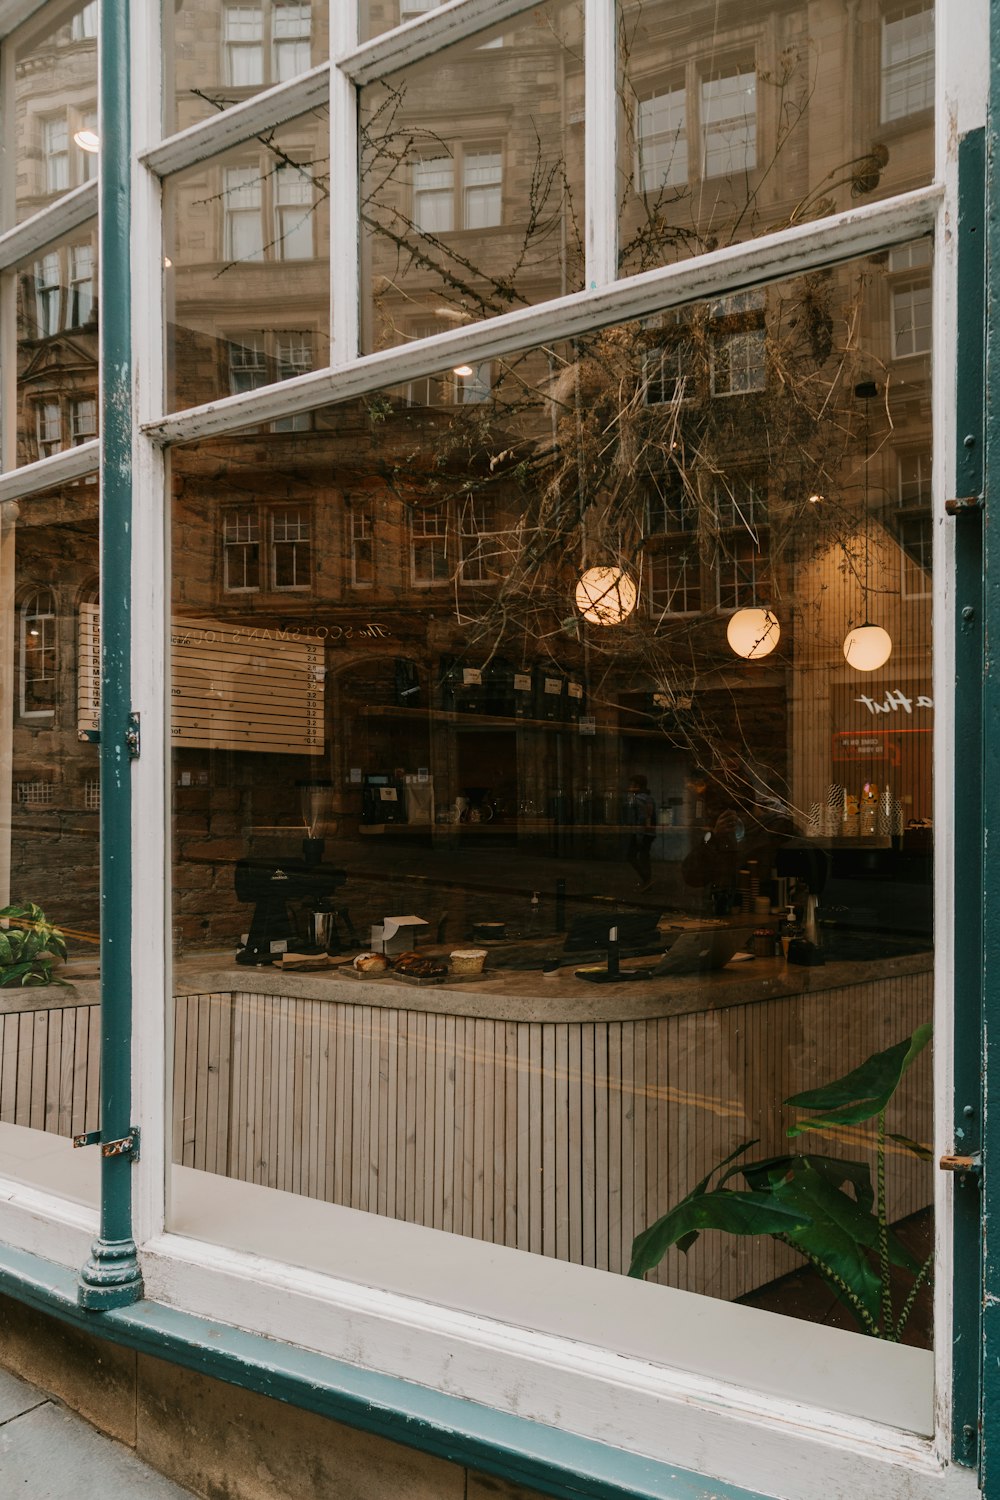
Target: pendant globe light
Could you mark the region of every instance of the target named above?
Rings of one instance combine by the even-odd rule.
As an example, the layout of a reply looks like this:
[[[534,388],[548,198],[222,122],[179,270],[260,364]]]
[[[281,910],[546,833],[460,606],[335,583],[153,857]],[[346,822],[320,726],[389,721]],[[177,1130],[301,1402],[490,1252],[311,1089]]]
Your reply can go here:
[[[859,671],[870,672],[881,668],[890,657],[893,647],[892,640],[887,630],[869,620],[871,529],[869,494],[870,433],[870,400],[878,395],[878,386],[873,382],[862,382],[855,386],[855,396],[865,401],[865,456],[864,479],[865,565],[863,597],[864,601],[864,623],[850,630],[843,641],[843,654],[848,664]]]
[[[622,623],[635,609],[638,596],[635,581],[625,569],[611,566],[596,566],[584,570],[576,585],[575,596],[576,607],[587,621],[600,626],[614,626]]]
[[[727,626],[727,641],[736,655],[749,660],[757,660],[767,655],[775,648],[780,638],[780,626],[776,616],[769,609],[754,606],[741,609],[731,616]]]

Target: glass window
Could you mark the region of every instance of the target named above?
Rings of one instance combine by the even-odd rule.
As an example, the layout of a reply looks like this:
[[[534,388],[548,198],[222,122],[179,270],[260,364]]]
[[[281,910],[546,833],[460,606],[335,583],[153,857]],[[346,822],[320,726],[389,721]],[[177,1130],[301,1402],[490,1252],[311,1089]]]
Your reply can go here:
[[[934,5],[922,0],[893,10],[882,18],[882,96],[881,117],[883,122],[895,121],[932,107],[934,87]]]
[[[165,133],[181,130],[262,90],[289,81],[328,59],[328,0],[258,0],[254,3],[232,3],[226,0],[179,0],[163,10],[165,81]]]
[[[257,510],[250,508],[235,508],[223,512],[223,588],[225,592],[256,592],[260,587],[260,530]]]
[[[624,323],[495,358],[483,400],[414,403],[401,384],[315,411],[310,431],[228,433],[173,450],[174,685],[191,706],[174,720],[175,920],[185,983],[174,1013],[175,1191],[189,1168],[310,1197],[413,1224],[564,1262],[607,1274],[606,1309],[643,1294],[642,1356],[666,1364],[677,1356],[656,1312],[663,1286],[852,1329],[930,1345],[933,1165],[904,1143],[932,1139],[929,1056],[923,1051],[891,1103],[892,1152],[881,1158],[875,1117],[832,1148],[821,1132],[787,1135],[811,1111],[798,1099],[907,1039],[930,1018],[933,983],[930,601],[905,588],[896,496],[917,499],[930,444],[927,368],[894,375],[888,305],[894,277],[927,268],[910,251],[902,273],[886,255],[687,307],[676,317]],[[715,340],[767,341],[768,359],[729,360],[731,401],[695,378],[682,400],[648,401],[650,353],[678,335],[706,365]],[[801,1195],[829,1193],[862,1235],[847,1285],[793,1226]],[[716,1213],[715,1188],[749,1194],[753,1213],[787,1205],[790,1217],[742,1236]],[[202,844],[236,827],[230,866],[211,875],[211,901],[187,899]],[[238,1039],[218,1063],[224,1111],[201,1099],[202,1055],[214,1036]],[[227,479],[228,588],[220,586],[212,516],[218,474]],[[866,1251],[882,1211],[898,1264],[888,1287]],[[879,626],[891,648],[878,664],[852,658],[858,634]],[[375,958],[357,983],[337,962],[385,945],[396,969]],[[471,936],[492,977],[486,986],[461,969]],[[300,786],[318,760],[330,781],[306,799]],[[674,1210],[695,1192],[692,1243]],[[393,910],[416,917],[395,939],[385,921]],[[219,986],[218,949],[229,947],[232,985]],[[296,967],[294,1025],[283,971]],[[197,801],[200,834],[189,837],[184,817]],[[451,977],[441,992],[411,982]]]
[[[67,5],[45,5],[4,44],[10,59],[9,87],[5,93],[3,138],[11,147],[11,186],[15,221],[19,222],[42,210],[59,196],[95,177],[97,165],[96,107],[97,87],[96,0],[71,0]]]
[[[85,226],[14,268],[17,326],[16,462],[23,465],[97,436],[98,338],[96,287],[96,232],[93,226]]]
[[[584,174],[583,169],[583,45],[581,9],[576,3],[548,0],[504,24],[505,49],[486,45],[498,37],[484,31],[360,90],[362,237],[362,347],[366,352],[407,341],[419,320],[440,331],[580,288],[583,275]]]
[[[173,410],[288,378],[328,363],[330,317],[328,127],[325,110],[281,126],[255,145],[252,160],[245,147],[167,178],[165,185],[167,235],[164,250],[172,312],[166,331],[168,404]]]
[[[786,7],[774,0],[739,7],[694,9],[675,0],[618,0],[618,82],[619,264],[623,274],[640,271],[929,183],[933,170],[933,8],[924,0],[855,16],[848,28],[827,27],[815,17],[792,26]]]

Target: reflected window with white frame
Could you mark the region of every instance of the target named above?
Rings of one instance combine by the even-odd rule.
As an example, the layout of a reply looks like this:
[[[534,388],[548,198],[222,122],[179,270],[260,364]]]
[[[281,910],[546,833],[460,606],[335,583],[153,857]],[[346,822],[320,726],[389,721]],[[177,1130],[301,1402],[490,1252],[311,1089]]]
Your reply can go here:
[[[228,342],[229,385],[232,395],[256,389],[269,383],[267,361],[264,344],[265,336],[262,332],[243,334],[240,339]]]
[[[223,587],[225,592],[234,593],[258,592],[260,588],[261,537],[257,507],[228,508],[223,514]]]
[[[264,38],[264,18],[262,5],[227,5],[223,13],[223,45],[225,64],[225,82],[235,87],[254,87],[263,84]]]
[[[636,131],[638,158],[638,190],[645,194],[655,194],[665,187],[685,185],[688,178],[687,116],[685,87],[681,86],[651,94],[637,102]]]
[[[97,400],[92,397],[75,398],[70,401],[70,438],[72,446],[77,446],[92,439],[97,436]]]
[[[931,255],[929,241],[921,240],[892,250],[889,255],[892,347],[893,357],[902,358],[928,353],[931,347],[932,300],[930,267]]]
[[[931,512],[931,456],[929,451],[896,454],[898,511],[896,520],[898,541],[901,549],[901,574],[902,594],[904,598],[926,597],[930,593],[933,564],[933,528]]]
[[[701,88],[702,168],[705,177],[741,175],[754,169],[757,163],[756,71],[748,67],[739,67],[702,80]]]
[[[420,154],[413,163],[413,218],[415,229],[427,234],[449,233],[455,230],[478,230],[500,226],[502,222],[502,151],[497,143],[464,145],[451,148],[440,146]]]
[[[61,403],[56,399],[40,402],[36,408],[36,431],[39,457],[46,457],[61,450],[63,433]]]
[[[42,121],[42,148],[45,178],[45,193],[52,194],[66,191],[70,185],[68,134],[68,123],[65,114]]]
[[[281,382],[312,370],[314,361],[312,332],[293,330],[284,330],[273,334],[275,379]],[[312,430],[312,413],[308,411],[290,413],[273,421],[270,429],[275,432],[301,431]]]
[[[711,350],[711,388],[713,397],[743,394],[764,390],[766,383],[766,349],[765,332],[762,327],[713,335]]]
[[[353,501],[348,511],[348,534],[350,565],[350,580],[353,587],[371,587],[374,582],[374,561],[373,538],[374,519],[372,502],[368,501]]]
[[[286,82],[311,67],[311,5],[300,3],[274,4],[272,12],[272,82]]]
[[[35,298],[37,333],[38,338],[52,337],[59,329],[61,321],[61,266],[59,252],[49,252],[35,262]]]
[[[463,228],[473,230],[499,226],[502,220],[502,163],[499,147],[473,147],[464,149],[462,157],[463,177]]]
[[[79,327],[91,321],[94,309],[94,264],[93,247],[89,242],[69,247],[69,293],[68,326]]]
[[[58,661],[57,616],[55,597],[51,589],[43,588],[33,592],[24,599],[20,607],[19,674],[19,708],[22,718],[51,717],[55,710]]]
[[[881,90],[881,119],[884,124],[932,108],[934,87],[934,6],[925,0],[889,10],[882,20]]]
[[[71,23],[71,37],[73,41],[93,40],[97,38],[98,26],[98,0],[89,0],[86,4],[74,14]]]
[[[253,262],[264,260],[264,240],[262,214],[262,180],[259,166],[225,167],[223,184],[224,194],[224,255],[227,260],[238,262]]]
[[[413,163],[413,216],[415,228],[422,233],[436,234],[450,232],[454,227],[454,159],[442,150],[434,154],[423,154]]]
[[[270,513],[271,551],[271,587],[277,591],[307,590],[311,582],[311,517],[309,508],[302,506],[283,506],[273,508]]]
[[[411,539],[411,580],[414,585],[423,587],[447,584],[450,577],[448,550],[448,519],[446,506],[412,508],[410,525]]]
[[[313,234],[314,212],[314,184],[309,173],[296,165],[286,165],[279,168],[274,175],[275,218],[275,257],[284,260],[312,259],[314,253]]]

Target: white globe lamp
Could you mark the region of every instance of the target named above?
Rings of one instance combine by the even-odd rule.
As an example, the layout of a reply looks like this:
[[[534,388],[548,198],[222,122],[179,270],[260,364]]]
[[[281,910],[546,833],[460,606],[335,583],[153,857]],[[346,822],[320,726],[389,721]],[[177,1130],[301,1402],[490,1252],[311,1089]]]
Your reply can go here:
[[[885,664],[892,652],[892,641],[887,631],[881,627],[866,622],[863,626],[852,629],[845,638],[843,645],[843,654],[849,665],[860,671],[869,672],[876,670]]]
[[[613,626],[622,623],[635,609],[637,598],[636,584],[626,570],[609,566],[597,566],[585,570],[576,585],[575,596],[576,607],[587,621],[600,626]]]
[[[739,610],[731,616],[727,628],[727,638],[730,646],[736,655],[748,660],[755,660],[765,657],[775,648],[780,638],[780,625],[775,615],[769,609],[754,607]]]

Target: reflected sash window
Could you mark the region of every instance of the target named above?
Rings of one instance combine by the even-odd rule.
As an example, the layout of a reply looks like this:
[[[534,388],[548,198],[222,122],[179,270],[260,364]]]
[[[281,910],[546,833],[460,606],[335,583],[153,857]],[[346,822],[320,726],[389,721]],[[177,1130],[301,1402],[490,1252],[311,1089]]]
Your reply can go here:
[[[80,327],[92,319],[94,300],[93,294],[94,284],[93,246],[88,243],[71,246],[69,251],[70,271],[68,327]]]
[[[373,509],[370,502],[353,502],[348,513],[350,563],[350,580],[353,587],[370,587],[374,581],[373,528]]]
[[[47,588],[34,591],[23,600],[20,611],[19,673],[20,711],[22,717],[52,716],[55,708],[58,662],[56,602],[53,592]]]
[[[685,88],[679,87],[655,93],[639,100],[637,110],[638,174],[639,191],[646,194],[659,192],[664,187],[686,184],[688,176],[688,156]]]
[[[714,488],[715,511],[718,530],[717,561],[717,604],[722,611],[756,606],[766,595],[769,585],[769,540],[767,502],[756,477],[738,476],[717,478]]]
[[[70,432],[72,445],[77,446],[97,436],[97,404],[95,398],[80,398],[70,401]]]
[[[274,82],[286,81],[311,67],[311,6],[307,4],[279,4],[274,7],[272,18],[272,77]]]
[[[448,528],[446,507],[440,506],[413,510],[411,518],[411,572],[413,584],[417,586],[431,586],[445,584],[450,578],[448,551]]]
[[[42,121],[42,144],[45,174],[45,191],[50,194],[66,191],[70,184],[69,175],[68,124],[64,115]]]
[[[312,258],[314,254],[313,237],[313,182],[307,170],[296,166],[287,165],[278,169],[274,176],[275,190],[275,250],[277,258],[287,260]]]
[[[257,592],[260,588],[261,539],[258,513],[254,507],[228,509],[223,516],[223,587],[226,592]]]
[[[224,170],[225,232],[225,254],[227,259],[239,262],[264,260],[264,242],[262,216],[262,181],[258,166],[229,167]]]
[[[225,70],[226,82],[236,87],[253,87],[263,83],[264,32],[263,7],[250,5],[229,5],[224,9],[223,24]]]
[[[73,41],[79,41],[96,39],[98,24],[98,0],[90,0],[73,16],[71,24],[71,36]]]
[[[231,394],[237,394],[255,389],[268,383],[267,361],[263,343],[263,334],[246,334],[238,341],[231,341],[228,346],[228,357]]]
[[[930,247],[928,242],[922,241],[890,251],[889,269],[892,274],[891,292],[892,351],[897,359],[930,352],[931,344],[931,308]]]
[[[450,232],[454,227],[454,163],[451,157],[443,152],[419,157],[413,166],[413,216],[415,228],[423,233],[437,233]]]
[[[738,175],[756,168],[756,72],[748,68],[740,68],[703,80],[701,88],[703,171],[705,177]]]
[[[502,220],[501,153],[497,148],[467,148],[463,155],[463,183],[464,187],[463,228],[470,230],[499,226]]]
[[[882,19],[882,89],[881,120],[885,123],[906,117],[933,106],[934,68],[934,7],[922,1],[894,10]]]
[[[46,457],[62,449],[62,416],[60,403],[55,400],[40,403],[36,409],[36,426],[39,457]]]
[[[272,511],[270,517],[271,539],[271,585],[276,590],[305,590],[311,585],[311,525],[309,509],[302,507],[281,507]]]
[[[500,571],[501,540],[498,531],[497,501],[485,496],[469,496],[462,501],[459,519],[460,581],[467,584],[480,584],[495,581]]]

